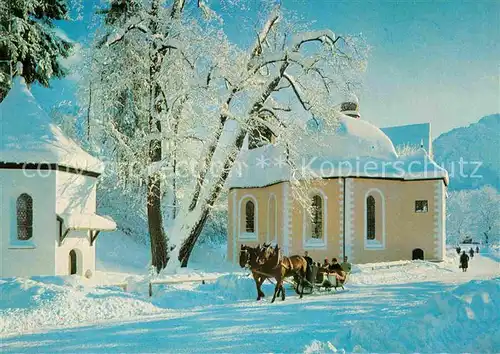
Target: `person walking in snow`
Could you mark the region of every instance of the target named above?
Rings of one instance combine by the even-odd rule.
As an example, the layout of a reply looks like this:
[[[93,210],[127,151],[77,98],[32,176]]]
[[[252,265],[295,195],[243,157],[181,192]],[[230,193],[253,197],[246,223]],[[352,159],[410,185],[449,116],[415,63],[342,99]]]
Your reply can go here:
[[[479,253],[479,248],[480,247],[476,246],[476,253]]]
[[[464,271],[462,272],[466,272],[468,267],[469,257],[466,253],[465,249],[460,257],[460,268]]]
[[[457,246],[456,249],[458,255],[460,255],[461,250],[460,246]]]
[[[471,260],[474,256],[474,251],[472,247],[469,251],[470,256]]]

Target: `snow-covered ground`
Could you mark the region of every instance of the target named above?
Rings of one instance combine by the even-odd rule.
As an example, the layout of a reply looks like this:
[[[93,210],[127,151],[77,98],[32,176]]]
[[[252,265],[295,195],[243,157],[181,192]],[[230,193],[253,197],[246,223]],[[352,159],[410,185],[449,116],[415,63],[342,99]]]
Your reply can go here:
[[[106,238],[100,238],[99,271],[92,282],[72,277],[53,277],[0,279],[2,300],[0,304],[0,351],[5,352],[296,352],[318,353],[344,350],[350,352],[500,352],[500,265],[494,254],[481,253],[472,259],[468,273],[462,273],[458,268],[456,253],[450,249],[448,262],[438,264],[425,262],[396,262],[355,266],[345,291],[310,295],[300,299],[288,288],[286,301],[269,304],[273,288],[270,283],[263,286],[268,298],[257,303],[254,282],[243,272],[224,263],[224,248],[200,247],[193,256],[193,267],[184,273],[164,278],[218,275],[218,280],[208,284],[190,283],[175,285],[155,285],[153,297],[149,299],[147,278],[148,258],[143,247],[116,233]],[[101,285],[125,280],[129,283],[128,293],[119,288]]]

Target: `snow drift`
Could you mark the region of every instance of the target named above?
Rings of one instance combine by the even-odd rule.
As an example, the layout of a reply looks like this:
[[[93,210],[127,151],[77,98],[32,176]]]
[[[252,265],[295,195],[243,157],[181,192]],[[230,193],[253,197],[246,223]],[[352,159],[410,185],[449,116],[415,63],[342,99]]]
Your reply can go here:
[[[388,321],[379,320],[375,321],[354,323],[350,329],[338,335],[332,343],[312,343],[303,350],[308,353],[335,352],[334,345],[341,346],[348,352],[362,351],[377,352],[497,352],[500,347],[500,314],[498,310],[500,306],[500,277],[491,280],[477,281],[471,281],[460,286],[450,293],[446,292],[437,294],[422,305],[415,308],[404,316],[399,316]]]

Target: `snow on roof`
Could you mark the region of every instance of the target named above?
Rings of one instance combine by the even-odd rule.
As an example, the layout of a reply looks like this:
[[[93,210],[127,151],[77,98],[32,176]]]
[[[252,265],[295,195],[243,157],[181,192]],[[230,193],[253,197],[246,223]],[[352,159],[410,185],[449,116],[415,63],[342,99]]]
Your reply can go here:
[[[431,126],[430,123],[424,123],[420,124],[415,124],[382,128],[380,129],[388,136],[395,146],[400,147],[409,146],[418,148],[423,147],[427,152],[432,152]]]
[[[50,118],[37,103],[21,77],[15,77],[12,88],[0,106],[0,162],[9,163],[44,163],[57,164],[62,166],[101,174],[104,169],[103,163],[83,150],[76,142],[64,136],[63,132],[52,122]]]
[[[241,151],[238,161],[232,171],[229,183],[229,188],[242,188],[261,187],[284,181],[290,181],[292,171],[295,179],[327,178],[332,177],[358,177],[408,180],[425,179],[443,179],[448,184],[448,172],[436,164],[423,148],[413,153],[403,157],[398,156],[391,141],[383,131],[368,122],[343,115],[339,119],[339,125],[333,130],[323,129],[322,126],[315,131],[308,126],[304,133],[304,137],[297,138],[294,149],[298,152],[298,156],[292,161],[294,169],[287,162],[287,155],[284,147],[275,144],[271,144],[255,149]]]
[[[100,216],[94,213],[90,214],[74,213],[63,213],[57,215],[62,218],[64,222],[64,226],[66,229],[79,230],[91,230],[112,231],[116,230],[116,223],[111,217],[107,216]]]

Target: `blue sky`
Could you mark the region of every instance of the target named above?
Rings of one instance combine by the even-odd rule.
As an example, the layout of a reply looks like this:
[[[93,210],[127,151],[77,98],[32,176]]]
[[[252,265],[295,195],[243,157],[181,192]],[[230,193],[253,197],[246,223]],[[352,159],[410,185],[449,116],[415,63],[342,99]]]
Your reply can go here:
[[[476,121],[484,115],[500,112],[500,1],[492,0],[480,1],[379,1],[296,0],[282,0],[283,7],[297,11],[306,21],[312,21],[311,27],[315,29],[329,28],[338,33],[356,34],[362,33],[372,48],[362,90],[358,93],[362,117],[381,127],[414,123],[431,122],[434,136],[458,126],[463,126]],[[232,40],[242,46],[252,42],[255,34],[246,26],[254,24],[256,18],[253,11],[237,11],[229,14],[222,12],[225,29]],[[32,90],[46,109],[62,100],[74,100],[75,79],[54,80],[50,89],[36,87]],[[60,28],[73,40],[83,42],[87,39],[93,4],[99,0],[84,0],[83,19],[60,24]],[[246,0],[249,10],[260,8],[261,0]],[[216,8],[218,1],[212,0],[211,4]]]

